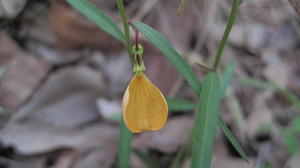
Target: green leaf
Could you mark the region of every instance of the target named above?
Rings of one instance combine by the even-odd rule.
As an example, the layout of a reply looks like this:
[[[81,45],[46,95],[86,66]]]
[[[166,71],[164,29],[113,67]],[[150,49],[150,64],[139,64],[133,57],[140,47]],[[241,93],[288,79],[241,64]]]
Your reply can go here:
[[[235,65],[235,62],[233,61],[232,60],[226,68],[221,80],[221,86],[220,84],[221,89],[220,90],[220,94],[221,98],[223,98],[225,94],[226,90],[228,87],[232,78],[233,73]]]
[[[224,122],[220,116],[220,118],[218,124],[219,127],[225,135],[230,142],[234,147],[241,157],[248,162],[249,159],[248,158],[246,154],[241,147],[236,139],[228,128]],[[235,65],[235,61],[231,61],[228,66],[227,66],[223,75],[222,78],[220,86],[221,90],[220,93],[220,97],[223,98],[232,78],[233,73]]]
[[[273,91],[277,90],[270,84],[262,81],[256,80],[258,79],[246,78],[248,79],[244,79],[240,80],[240,83],[244,85],[247,85],[252,87],[268,90]]]
[[[131,148],[131,144],[132,134],[128,129],[124,123],[122,118],[120,123],[120,127],[119,150],[118,155],[119,159],[119,167],[122,168],[128,168],[128,164],[130,159]]]
[[[160,168],[161,166],[157,164],[155,160],[149,155],[148,154],[136,149],[133,149],[133,153],[142,161],[147,168]]]
[[[169,42],[160,34],[149,26],[143,23],[136,21],[137,22],[133,22],[133,24],[150,42],[163,53],[163,54],[176,68],[184,77],[195,92],[195,93],[199,93],[201,88],[201,85],[196,75],[191,68],[175,49],[171,46]]]
[[[249,160],[246,154],[243,150],[241,146],[240,146],[238,142],[233,135],[222,119],[220,119],[218,124],[219,126],[219,127],[231,143],[243,159],[247,161],[249,164]]]
[[[245,142],[245,118],[242,109],[238,100],[236,96],[233,92],[231,88],[230,87],[227,93],[226,91],[226,103],[230,112],[231,113],[234,120],[235,121],[238,128],[238,132],[241,140],[243,142]]]
[[[85,0],[67,0],[67,1],[71,6],[77,10],[82,14],[88,18],[90,20],[96,24],[103,30],[118,40],[122,42],[125,42],[125,38],[123,33],[121,31],[116,23],[108,16],[95,6],[89,2],[88,2]]]
[[[183,111],[194,110],[197,106],[197,104],[183,99],[175,98],[166,98],[169,110],[172,111]]]
[[[204,81],[203,86],[200,94],[201,100],[200,100],[197,108],[196,119],[194,129],[194,135],[193,148],[192,153],[191,168],[210,168],[211,161],[214,144],[214,141],[216,133],[216,129],[219,118],[220,88],[220,82],[218,77],[215,72],[209,72]]]

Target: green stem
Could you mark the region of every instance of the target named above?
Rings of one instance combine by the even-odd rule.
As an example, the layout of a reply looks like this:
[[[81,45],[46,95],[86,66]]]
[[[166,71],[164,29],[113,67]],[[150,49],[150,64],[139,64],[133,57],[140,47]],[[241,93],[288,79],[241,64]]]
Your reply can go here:
[[[214,69],[216,70],[220,62],[220,61],[223,51],[228,39],[230,33],[233,25],[235,21],[236,16],[238,12],[239,2],[239,0],[233,0],[232,9],[231,14],[230,14],[228,22],[225,30],[219,47],[216,54],[214,63],[213,68]]]
[[[117,5],[121,19],[121,20],[123,24],[125,36],[125,45],[127,49],[127,50],[130,60],[131,65],[133,65],[133,59],[131,55],[131,48],[130,35],[129,28],[128,17],[127,17],[124,5],[123,0],[116,0]]]
[[[130,159],[131,149],[132,133],[129,131],[124,122],[122,118],[121,120],[120,125],[119,148],[118,155],[119,167],[122,168],[128,168],[129,163]],[[131,45],[130,38],[129,25],[128,18],[125,11],[123,0],[116,0],[117,5],[121,19],[123,24],[125,36],[125,46],[126,46],[131,65],[133,66],[133,59],[131,55]]]
[[[124,122],[123,119],[121,119],[120,124],[120,129],[119,146],[118,157],[119,167],[122,168],[128,168],[128,166],[130,159],[131,149],[132,133],[129,131]]]

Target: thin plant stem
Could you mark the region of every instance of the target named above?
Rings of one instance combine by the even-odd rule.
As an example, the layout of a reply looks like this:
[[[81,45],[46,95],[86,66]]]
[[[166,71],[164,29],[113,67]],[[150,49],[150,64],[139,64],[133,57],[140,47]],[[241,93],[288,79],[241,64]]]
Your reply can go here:
[[[118,155],[119,167],[122,168],[128,168],[129,163],[130,159],[131,149],[132,133],[129,131],[124,122],[121,118],[120,127],[119,147]],[[123,24],[125,36],[125,45],[127,49],[128,54],[131,66],[133,66],[133,59],[131,55],[131,42],[129,29],[129,25],[128,18],[126,14],[124,5],[123,0],[116,0],[117,5],[121,19],[121,20]]]
[[[232,6],[232,10],[228,20],[227,25],[225,30],[219,47],[216,54],[215,59],[213,66],[213,70],[214,69],[216,70],[220,62],[223,51],[228,39],[230,33],[233,25],[235,21],[236,16],[238,12],[239,4],[239,0],[233,0]]]
[[[123,119],[121,119],[120,124],[120,133],[119,144],[118,159],[119,167],[122,168],[128,168],[129,163],[130,159],[131,149],[132,133],[129,131],[124,122]]]
[[[139,50],[139,33],[136,29],[135,31],[135,40],[136,50]]]
[[[123,0],[116,0],[117,5],[121,19],[121,20],[123,24],[125,36],[125,45],[127,49],[127,50],[130,60],[131,65],[133,65],[133,59],[131,55],[131,45],[130,47],[131,42],[129,41],[131,41],[129,29],[128,17],[127,17],[124,5]]]

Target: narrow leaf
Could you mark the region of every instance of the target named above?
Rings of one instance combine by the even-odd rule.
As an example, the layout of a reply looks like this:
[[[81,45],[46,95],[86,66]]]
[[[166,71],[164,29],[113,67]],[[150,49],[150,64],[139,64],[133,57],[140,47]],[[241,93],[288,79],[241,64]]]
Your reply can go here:
[[[240,105],[240,103],[237,98],[233,92],[231,88],[230,87],[228,92],[226,92],[226,101],[228,108],[231,113],[233,118],[236,123],[238,130],[239,135],[242,142],[245,142],[245,118],[242,109]]]
[[[253,87],[267,90],[274,91],[277,89],[275,87],[270,84],[266,82],[261,81],[256,79],[250,78],[246,78],[248,79],[244,79],[240,80],[240,83],[244,85],[247,85]]]
[[[243,150],[241,146],[240,146],[238,142],[233,135],[222,119],[220,118],[219,122],[218,123],[219,128],[220,128],[225,135],[234,147],[243,159],[247,161],[249,164],[249,160],[246,154]]]
[[[214,144],[214,141],[216,133],[216,129],[219,118],[219,112],[220,94],[219,96],[220,88],[220,82],[218,77],[215,72],[209,72],[204,81],[203,86],[200,93],[201,100],[200,100],[197,108],[196,119],[194,129],[194,135],[193,148],[192,153],[191,168],[210,168],[211,161]]]
[[[168,107],[170,111],[183,111],[194,110],[197,106],[197,104],[190,101],[184,100],[185,99],[173,98],[169,98],[165,99],[167,100]]]
[[[219,118],[218,127],[219,127],[230,142],[242,158],[248,162],[248,158],[246,154],[236,139],[228,128],[224,122],[221,117]],[[235,64],[234,60],[233,62],[232,60],[226,68],[224,73],[222,77],[220,88],[221,88],[220,95],[221,98],[223,98],[232,78],[233,73]]]
[[[123,34],[115,22],[108,16],[95,6],[89,2],[85,0],[67,0],[67,1],[71,6],[77,10],[82,14],[85,16],[90,20],[96,24],[103,30],[118,40],[122,42],[125,42],[125,38]]]
[[[130,159],[131,145],[132,134],[128,129],[124,123],[122,118],[120,124],[120,125],[120,127],[119,150],[118,155],[119,159],[119,167],[122,168],[128,168],[128,163]]]
[[[184,77],[195,92],[195,93],[199,93],[200,91],[201,85],[196,75],[190,67],[186,62],[180,55],[170,44],[167,39],[166,39],[159,33],[146,24],[136,21],[137,22],[133,22],[133,24],[150,42],[164,54],[167,58],[176,68]]]
[[[221,98],[223,98],[225,94],[226,90],[228,87],[232,78],[233,73],[235,64],[234,60],[233,62],[232,60],[226,68],[221,80],[221,86],[220,84],[221,89],[220,90],[220,94]]]

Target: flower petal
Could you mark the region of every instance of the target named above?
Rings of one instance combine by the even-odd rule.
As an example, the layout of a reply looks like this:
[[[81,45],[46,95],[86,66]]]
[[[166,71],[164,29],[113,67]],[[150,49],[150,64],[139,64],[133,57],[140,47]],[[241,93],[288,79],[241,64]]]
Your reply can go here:
[[[144,74],[136,74],[132,79],[128,87],[127,88],[123,98],[122,106],[123,116],[124,121],[128,128],[133,132],[140,132],[146,130],[159,130],[164,126],[167,119],[168,113],[168,107],[166,101],[164,97],[158,88],[154,85],[151,82]]]

